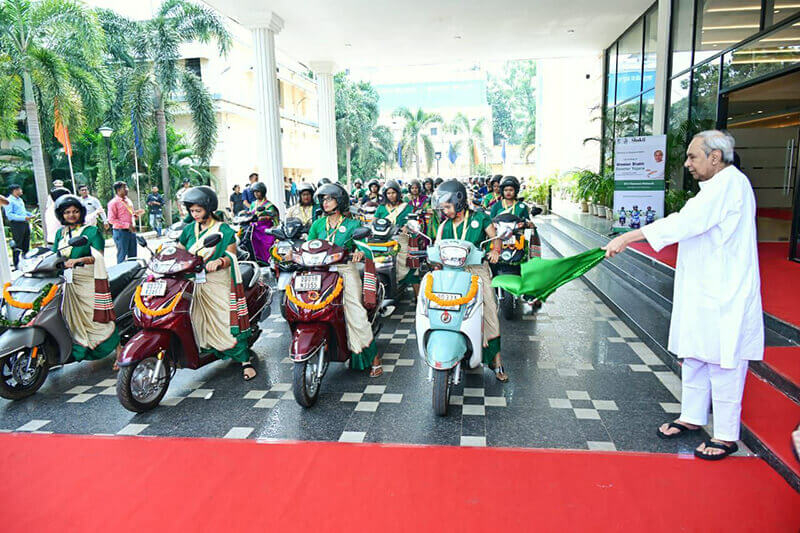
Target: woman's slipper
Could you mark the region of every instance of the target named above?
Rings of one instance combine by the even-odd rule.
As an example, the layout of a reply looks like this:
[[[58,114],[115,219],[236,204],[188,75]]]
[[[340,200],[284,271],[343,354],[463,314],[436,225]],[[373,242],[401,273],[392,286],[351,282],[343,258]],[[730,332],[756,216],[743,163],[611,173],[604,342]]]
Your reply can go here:
[[[800,424],[792,434],[792,447],[796,458],[800,462]]]
[[[509,381],[509,379],[502,365],[498,365],[498,366],[492,368],[495,374],[496,379],[501,382],[504,383]],[[501,376],[502,373],[502,378]]]
[[[257,375],[254,365],[248,362],[242,365],[243,377],[244,381],[249,381],[255,378]],[[248,376],[247,372],[245,372],[249,369],[253,370],[253,374]]]
[[[383,373],[382,365],[371,365],[371,370],[369,375],[371,378],[375,378],[381,376]]]
[[[676,438],[686,433],[695,433],[699,432],[701,428],[699,427],[692,429],[685,425],[678,422],[672,422],[668,424],[668,429],[672,428],[680,430],[676,433],[668,434],[662,432],[661,427],[657,428],[657,433],[660,438],[665,439],[669,439]]]
[[[705,448],[706,449],[712,448],[721,450],[724,452],[719,454],[707,454],[695,448],[694,455],[699,458],[706,460],[720,460],[738,451],[738,446],[735,442],[728,445],[715,442],[709,439],[704,442]]]

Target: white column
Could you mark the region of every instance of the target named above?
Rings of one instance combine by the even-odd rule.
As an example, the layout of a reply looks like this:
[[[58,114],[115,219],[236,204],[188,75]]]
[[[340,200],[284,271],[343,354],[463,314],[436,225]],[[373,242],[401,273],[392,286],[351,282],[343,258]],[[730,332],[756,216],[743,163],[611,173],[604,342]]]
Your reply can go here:
[[[10,262],[8,253],[9,251],[5,237],[5,231],[2,218],[2,214],[0,214],[0,283],[4,284],[12,281],[11,279]]]
[[[658,16],[656,60],[656,69],[655,92],[653,116],[653,135],[666,134],[666,112],[669,98],[668,89],[669,41],[671,17],[671,0],[658,0]]]
[[[335,97],[333,75],[336,66],[330,62],[311,62],[310,66],[317,76],[318,117],[320,145],[320,177],[327,177],[334,181],[338,181],[337,151],[336,138],[335,109]]]
[[[275,35],[283,29],[283,20],[273,12],[268,22],[251,26],[255,55],[257,129],[256,154],[259,171],[259,180],[265,183],[268,193],[268,198],[277,206],[283,215],[285,209],[284,201],[283,174],[277,66],[275,55]]]

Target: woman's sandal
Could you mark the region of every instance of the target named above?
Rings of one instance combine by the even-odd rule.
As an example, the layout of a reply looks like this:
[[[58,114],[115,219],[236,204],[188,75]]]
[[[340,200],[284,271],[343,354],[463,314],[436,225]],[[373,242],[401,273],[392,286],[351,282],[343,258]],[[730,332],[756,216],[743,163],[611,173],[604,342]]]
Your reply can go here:
[[[699,427],[692,429],[685,425],[678,422],[672,422],[668,424],[668,429],[672,428],[680,430],[677,433],[669,434],[662,432],[660,426],[657,429],[657,433],[659,438],[666,439],[672,439],[681,436],[685,433],[694,433],[699,432],[701,428]]]
[[[503,365],[502,364],[491,368],[494,371],[496,379],[501,382],[504,383],[509,381],[508,375],[505,372]],[[500,378],[500,374],[504,374],[504,378]]]
[[[370,378],[375,378],[379,377],[384,374],[383,373],[382,365],[372,365],[371,368],[370,375],[369,373]]]
[[[257,376],[257,372],[255,369],[254,365],[248,362],[242,365],[243,377],[244,381],[249,381],[253,379]],[[248,377],[248,375],[244,372],[249,369],[253,369],[254,373],[253,375]]]
[[[719,454],[707,454],[702,451],[695,449],[694,454],[698,458],[706,460],[720,460],[738,451],[738,446],[735,442],[729,445],[715,442],[709,439],[709,440],[704,441],[705,449],[711,448],[716,449],[723,450],[723,453]]]

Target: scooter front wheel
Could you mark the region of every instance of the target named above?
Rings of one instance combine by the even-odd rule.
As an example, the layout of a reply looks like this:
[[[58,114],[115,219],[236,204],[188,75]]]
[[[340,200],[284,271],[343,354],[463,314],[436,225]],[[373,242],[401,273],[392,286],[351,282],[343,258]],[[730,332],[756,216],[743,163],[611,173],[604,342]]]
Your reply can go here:
[[[437,416],[446,416],[448,411],[451,388],[450,385],[450,370],[435,370],[433,377],[433,410]]]
[[[122,406],[133,412],[140,413],[153,409],[160,403],[168,388],[170,380],[170,368],[169,361],[166,356],[161,360],[161,364],[156,356],[151,356],[135,363],[121,368],[117,378],[117,396]]]
[[[510,321],[514,319],[515,297],[510,293],[504,290],[501,290],[501,294],[500,307],[502,315],[505,320]]]
[[[325,352],[324,345],[317,350],[316,354],[307,360],[294,363],[293,374],[293,393],[297,403],[306,408],[312,407],[318,399],[322,377],[326,372],[328,363],[325,359]]]
[[[33,395],[43,384],[49,372],[49,365],[44,350],[38,349],[38,357],[32,357],[33,348],[23,348],[0,359],[0,397],[11,400],[18,400]]]

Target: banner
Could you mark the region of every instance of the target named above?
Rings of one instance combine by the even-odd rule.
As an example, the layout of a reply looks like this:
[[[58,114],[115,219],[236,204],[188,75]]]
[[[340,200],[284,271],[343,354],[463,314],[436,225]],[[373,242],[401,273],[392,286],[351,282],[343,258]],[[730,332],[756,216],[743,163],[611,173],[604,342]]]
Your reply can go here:
[[[664,208],[666,135],[617,138],[615,144],[614,175],[615,185],[613,206],[614,215],[613,232],[624,232],[639,228],[664,216]]]

